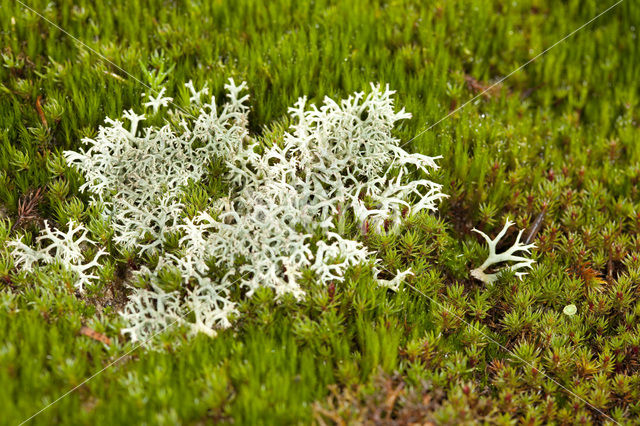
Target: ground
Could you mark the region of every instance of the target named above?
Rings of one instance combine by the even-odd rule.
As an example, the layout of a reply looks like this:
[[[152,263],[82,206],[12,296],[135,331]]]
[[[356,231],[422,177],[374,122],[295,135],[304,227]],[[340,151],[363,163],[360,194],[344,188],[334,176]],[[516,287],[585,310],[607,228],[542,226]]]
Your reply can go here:
[[[249,83],[251,98],[250,129],[266,141],[282,133],[288,108],[303,94],[315,102],[369,89],[369,82],[385,83],[396,91],[396,104],[414,114],[394,131],[407,150],[437,157],[441,168],[430,177],[449,195],[436,213],[406,218],[398,236],[359,235],[389,270],[412,268],[417,274],[396,292],[375,286],[366,267],[353,269],[344,283],[327,287],[306,282],[307,299],[276,301],[268,290],[242,302],[238,321],[212,338],[204,335],[191,339],[171,330],[162,336],[162,350],[138,349],[119,334],[127,274],[141,261],[111,248],[112,273],[81,295],[74,291],[65,272],[29,277],[12,267],[6,252],[0,253],[0,423],[19,424],[106,366],[103,372],[32,419],[36,424],[203,424],[215,422],[243,424],[432,422],[437,424],[492,423],[640,423],[640,263],[639,136],[640,4],[626,0],[484,94],[487,88],[606,9],[615,1],[487,0],[443,1],[241,1],[27,2],[42,18],[15,1],[0,0],[0,218],[0,245],[19,235],[35,236],[45,220],[55,223],[89,219],[88,196],[78,190],[83,177],[60,161],[62,151],[82,147],[82,137],[93,135],[106,117],[119,117],[124,109],[141,107],[144,93],[162,77],[169,93],[181,93],[187,80],[207,84],[219,96],[228,77]],[[470,277],[470,270],[482,264],[488,249],[474,227],[494,237],[509,217],[517,222],[506,238],[514,241],[516,228],[533,235],[535,267],[522,279],[506,274],[491,286]],[[109,346],[79,332],[83,325],[110,338]],[[221,190],[214,171],[205,186],[212,196]],[[438,121],[481,92],[480,97],[445,119]],[[562,313],[570,303],[578,307],[575,316]]]

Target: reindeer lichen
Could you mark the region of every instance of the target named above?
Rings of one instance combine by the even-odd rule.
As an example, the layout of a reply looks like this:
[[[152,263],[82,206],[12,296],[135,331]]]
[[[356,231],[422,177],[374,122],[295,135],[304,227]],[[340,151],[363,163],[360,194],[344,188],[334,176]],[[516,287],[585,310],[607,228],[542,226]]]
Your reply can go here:
[[[475,278],[486,283],[492,283],[497,280],[500,274],[506,270],[515,271],[516,277],[521,277],[527,273],[519,270],[523,268],[530,268],[535,261],[522,256],[515,255],[514,253],[519,252],[529,253],[530,250],[535,247],[535,244],[524,244],[519,241],[524,230],[520,230],[514,243],[510,248],[499,254],[496,253],[496,248],[500,240],[503,238],[507,231],[514,223],[507,218],[504,227],[496,237],[492,239],[482,232],[474,228],[471,230],[478,233],[487,241],[489,249],[489,255],[481,266],[471,271],[471,275]],[[515,264],[508,266],[497,272],[493,273],[484,272],[493,265],[504,263],[505,262],[516,262]]]
[[[306,293],[299,283],[304,270],[310,270],[320,283],[341,282],[348,267],[369,262],[373,255],[362,244],[338,233],[332,220],[337,213],[350,209],[357,222],[393,233],[403,215],[436,209],[437,202],[444,197],[440,185],[425,179],[406,179],[412,173],[426,173],[437,168],[436,157],[407,153],[390,133],[397,121],[411,117],[403,110],[395,111],[390,88],[372,85],[370,93],[359,92],[339,102],[326,97],[322,106],[308,105],[304,96],[289,110],[293,124],[278,143],[267,146],[249,137],[246,83],[236,85],[232,80],[226,85],[228,100],[219,110],[214,98],[203,104],[208,88],[196,89],[191,81],[185,85],[190,91],[190,108],[200,109],[195,119],[174,110],[171,117],[179,117],[178,130],[168,122],[162,127],[139,127],[146,117],[128,110],[123,116],[131,123],[127,130],[120,121],[108,119],[94,139],[84,139],[89,148],[82,152],[65,151],[68,163],[84,173],[87,182],[80,188],[90,192],[94,202],[103,206],[102,217],[112,223],[115,243],[139,254],[156,256],[155,265],[142,265],[133,276],[145,285],[133,287],[123,315],[129,326],[122,330],[136,340],[145,339],[175,321],[194,331],[213,335],[216,328],[227,327],[235,306],[229,297],[231,288],[242,287],[249,296],[262,287],[271,288],[278,298],[288,293],[300,300]],[[185,215],[181,197],[188,182],[197,182],[206,175],[206,164],[215,156],[225,163],[229,197],[209,201],[209,207],[190,218]],[[162,275],[173,270],[183,287],[166,292],[161,285]],[[169,102],[163,91],[145,105],[155,113]],[[390,281],[380,279],[379,283],[395,289],[410,272],[406,270]],[[164,249],[168,237],[177,233],[179,249],[176,253]],[[311,236],[320,232],[322,240],[313,243]],[[184,319],[192,313],[194,321]],[[213,278],[222,270],[222,278]]]

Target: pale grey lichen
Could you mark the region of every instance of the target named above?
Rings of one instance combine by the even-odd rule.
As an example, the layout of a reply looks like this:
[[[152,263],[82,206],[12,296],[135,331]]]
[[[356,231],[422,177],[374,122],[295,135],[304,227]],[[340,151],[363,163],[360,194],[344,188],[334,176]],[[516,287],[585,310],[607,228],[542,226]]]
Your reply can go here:
[[[513,254],[519,252],[529,253],[532,248],[535,248],[535,244],[524,244],[519,241],[524,230],[520,230],[514,243],[510,248],[499,254],[495,253],[498,242],[503,238],[507,231],[514,223],[507,218],[504,227],[496,237],[492,240],[483,232],[473,228],[472,231],[479,233],[485,240],[489,247],[489,255],[482,265],[475,269],[471,270],[471,275],[475,278],[486,283],[491,283],[495,282],[503,271],[518,271],[514,274],[520,278],[527,273],[519,270],[525,268],[530,268],[535,261],[526,257]],[[486,273],[485,271],[493,265],[504,263],[505,262],[517,262],[494,273]]]
[[[175,322],[193,331],[214,335],[216,329],[228,327],[236,307],[229,297],[230,291],[240,285],[249,296],[262,287],[271,288],[278,298],[288,293],[299,299],[306,293],[299,283],[303,270],[310,270],[321,283],[341,282],[348,267],[372,261],[372,254],[360,243],[340,235],[334,223],[334,216],[349,209],[357,220],[382,232],[395,232],[403,215],[434,209],[444,196],[439,185],[426,179],[408,180],[412,172],[427,173],[437,168],[436,157],[406,153],[390,132],[397,121],[411,117],[403,109],[396,113],[390,89],[372,85],[370,93],[357,93],[337,103],[326,97],[319,108],[301,97],[289,111],[293,123],[281,139],[268,147],[249,137],[246,83],[237,85],[231,80],[226,86],[228,101],[219,108],[213,96],[207,104],[208,87],[197,90],[192,82],[188,82],[190,111],[197,111],[195,118],[170,110],[171,121],[161,127],[140,125],[146,118],[130,110],[122,116],[131,124],[127,127],[119,120],[107,119],[95,138],[85,139],[86,150],[64,152],[68,164],[78,169],[87,179],[80,189],[90,192],[94,204],[102,206],[102,217],[113,229],[115,244],[140,255],[156,256],[153,266],[142,266],[133,277],[147,284],[141,288],[132,286],[129,301],[122,314],[128,325],[121,331],[135,340],[146,340]],[[189,219],[181,202],[186,186],[205,177],[207,164],[215,156],[225,161],[230,196],[210,201],[210,207]],[[182,290],[166,291],[161,284],[161,274],[168,269],[176,272],[183,285]],[[18,261],[28,268],[40,256],[15,242]],[[156,113],[171,100],[162,93],[145,104]],[[380,284],[395,289],[412,272],[408,269],[390,280],[379,280]],[[167,252],[164,247],[169,235],[179,234],[179,251]],[[74,257],[67,254],[69,267],[82,272]],[[319,233],[325,237],[313,243],[311,236]],[[83,276],[81,286],[93,276]],[[95,266],[98,256],[87,265]]]
[[[36,249],[24,244],[21,238],[8,242],[8,246],[12,249],[12,255],[16,265],[27,271],[33,271],[36,266],[58,263],[67,270],[73,273],[75,278],[74,287],[80,292],[84,291],[84,287],[99,277],[93,273],[100,266],[98,260],[107,254],[102,248],[98,248],[96,242],[89,238],[87,229],[81,224],[70,221],[66,232],[50,227],[47,221],[43,221],[45,226],[36,240]],[[96,252],[90,260],[85,260],[85,253],[89,247],[97,248]]]
[[[159,111],[161,107],[168,107],[169,103],[173,101],[173,97],[165,97],[164,94],[166,92],[166,88],[162,87],[155,97],[151,94],[146,95],[143,92],[143,96],[148,95],[149,101],[144,104],[145,107],[151,107],[153,110],[154,115]]]

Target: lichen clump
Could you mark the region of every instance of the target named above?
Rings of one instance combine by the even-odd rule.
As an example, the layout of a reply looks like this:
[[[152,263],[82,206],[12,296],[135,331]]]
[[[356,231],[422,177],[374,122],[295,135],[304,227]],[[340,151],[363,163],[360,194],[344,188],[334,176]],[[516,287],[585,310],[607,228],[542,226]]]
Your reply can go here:
[[[301,97],[289,111],[292,124],[281,139],[269,144],[250,137],[247,129],[249,109],[245,82],[237,86],[232,79],[226,86],[228,101],[219,108],[213,96],[206,102],[207,86],[197,91],[190,81],[187,85],[191,92],[189,109],[197,112],[195,118],[181,111],[170,111],[170,118],[162,127],[140,125],[146,117],[127,110],[128,129],[120,120],[107,119],[95,138],[84,140],[88,147],[83,151],[65,151],[67,162],[84,174],[87,182],[80,188],[89,192],[95,205],[101,207],[102,217],[114,230],[113,240],[118,246],[154,260],[135,270],[128,304],[122,313],[129,326],[121,330],[135,340],[147,339],[175,322],[212,336],[217,328],[228,327],[235,305],[229,294],[235,289],[242,289],[249,297],[260,287],[272,288],[278,297],[289,293],[300,300],[305,293],[298,280],[306,269],[321,283],[341,282],[348,267],[369,262],[376,264],[375,256],[359,242],[339,234],[334,216],[348,212],[363,226],[392,233],[404,215],[435,209],[443,195],[440,185],[425,179],[406,179],[410,175],[428,173],[438,167],[433,157],[405,152],[391,133],[396,122],[411,116],[403,110],[395,111],[390,89],[372,85],[369,94],[357,93],[337,103],[327,97],[319,108]],[[225,162],[228,197],[208,200],[206,209],[187,215],[181,200],[188,185],[204,178],[213,157]],[[146,103],[156,113],[168,103],[163,94]],[[380,284],[395,287],[411,271],[399,271],[395,280],[379,280]],[[180,285],[171,291],[161,284],[167,276],[177,277]],[[178,249],[167,249],[168,240],[178,241]]]

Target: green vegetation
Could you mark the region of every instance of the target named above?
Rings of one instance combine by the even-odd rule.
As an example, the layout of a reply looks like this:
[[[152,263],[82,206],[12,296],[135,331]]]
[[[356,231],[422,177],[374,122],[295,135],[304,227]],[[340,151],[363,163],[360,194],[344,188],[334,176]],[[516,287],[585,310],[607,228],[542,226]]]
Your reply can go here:
[[[344,231],[379,252],[384,270],[413,269],[409,283],[428,297],[403,284],[397,293],[375,285],[368,267],[353,268],[344,284],[322,287],[306,279],[307,300],[275,302],[267,290],[242,303],[236,324],[212,338],[203,335],[189,341],[177,329],[160,336],[162,351],[136,350],[33,419],[33,423],[105,424],[234,422],[238,424],[278,424],[320,422],[431,421],[442,425],[485,421],[498,424],[597,423],[608,421],[601,412],[621,423],[637,424],[640,414],[640,160],[638,108],[640,97],[640,4],[628,0],[408,145],[408,151],[441,156],[440,170],[430,177],[448,194],[436,215],[422,214],[406,218],[399,235],[377,235],[347,223]],[[29,5],[115,63],[116,68],[16,2],[0,0],[0,377],[0,423],[17,424],[135,347],[118,334],[122,323],[117,314],[126,299],[123,279],[144,260],[117,249],[79,189],[83,177],[66,166],[61,151],[80,147],[82,137],[94,134],[107,116],[115,119],[127,108],[140,109],[146,89],[136,79],[155,88],[166,85],[169,96],[189,98],[184,82],[207,83],[218,98],[228,77],[249,82],[252,111],[249,127],[268,144],[284,131],[286,110],[299,96],[339,98],[368,88],[369,81],[387,83],[396,91],[396,104],[414,115],[396,128],[396,136],[406,141],[612,4],[593,0],[451,1],[218,1],[62,2],[30,1]],[[45,220],[62,225],[73,219],[90,224],[91,234],[111,252],[98,284],[77,295],[65,270],[28,275],[14,267],[4,247],[9,238],[34,239]],[[473,227],[495,237],[508,215],[527,236],[541,213],[543,222],[535,235],[534,268],[522,280],[505,274],[492,286],[473,279],[468,272],[484,261],[488,249]],[[206,196],[225,193],[214,163],[207,181],[196,184],[184,203],[197,212]],[[83,324],[112,338],[109,347],[80,333]],[[570,303],[578,308],[574,316],[562,313]],[[483,333],[505,346],[508,352],[486,338]],[[515,240],[515,226],[505,239]]]

